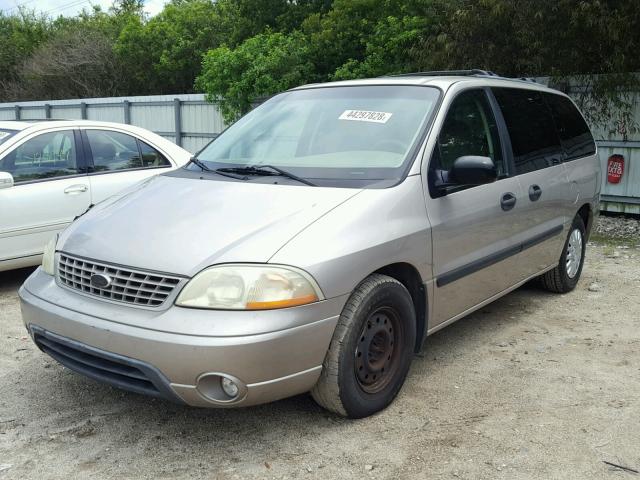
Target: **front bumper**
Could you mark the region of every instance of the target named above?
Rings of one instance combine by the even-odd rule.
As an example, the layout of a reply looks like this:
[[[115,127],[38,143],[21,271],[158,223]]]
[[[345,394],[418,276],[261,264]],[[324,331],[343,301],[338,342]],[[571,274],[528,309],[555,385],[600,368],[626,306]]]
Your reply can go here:
[[[37,269],[27,280],[20,291],[23,320],[32,337],[41,349],[73,370],[124,389],[150,394],[194,406],[247,406],[268,402],[309,391],[317,381],[338,317],[346,298],[340,297],[305,306],[265,312],[227,312],[187,309],[173,307],[151,314],[148,310],[112,304],[78,294],[56,285],[54,278]],[[240,381],[242,394],[232,400],[219,398],[211,391],[211,382],[217,375],[227,376]],[[145,385],[128,380],[141,375],[151,390],[130,387]],[[171,331],[179,319],[182,323],[181,332]],[[256,325],[261,325],[261,332],[255,332]],[[236,325],[235,333],[229,324]]]

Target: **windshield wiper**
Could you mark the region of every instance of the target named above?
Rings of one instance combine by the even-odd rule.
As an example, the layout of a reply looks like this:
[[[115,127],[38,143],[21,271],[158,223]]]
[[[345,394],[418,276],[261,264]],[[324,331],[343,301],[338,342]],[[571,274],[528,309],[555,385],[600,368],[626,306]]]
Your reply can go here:
[[[218,174],[226,177],[231,178],[242,180],[247,180],[247,176],[236,175],[230,172],[219,171],[220,169],[215,170],[210,168],[205,164],[201,161],[195,157],[191,157],[187,164],[192,163],[199,167],[203,171],[205,171]]]
[[[256,165],[243,167],[229,167],[216,169],[217,172],[235,173],[262,176],[283,176],[288,178],[310,186],[318,186],[308,180],[307,180],[287,171],[271,165],[265,164]],[[266,169],[271,169],[271,171]]]

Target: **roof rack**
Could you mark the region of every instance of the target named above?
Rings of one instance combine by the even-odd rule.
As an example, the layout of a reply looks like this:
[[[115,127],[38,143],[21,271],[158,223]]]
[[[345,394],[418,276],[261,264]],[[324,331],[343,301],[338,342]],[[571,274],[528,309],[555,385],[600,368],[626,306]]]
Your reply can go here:
[[[415,72],[399,74],[389,75],[384,75],[391,77],[416,76],[481,76],[500,77],[495,73],[491,71],[477,69],[471,69],[467,70],[449,70],[435,71]]]
[[[476,69],[470,69],[468,70],[451,70],[435,71],[415,72],[382,76],[385,77],[400,77],[423,76],[466,76],[489,77],[498,79],[516,81],[533,83],[537,83],[535,79],[530,77],[523,77],[515,78],[503,77],[491,71]]]

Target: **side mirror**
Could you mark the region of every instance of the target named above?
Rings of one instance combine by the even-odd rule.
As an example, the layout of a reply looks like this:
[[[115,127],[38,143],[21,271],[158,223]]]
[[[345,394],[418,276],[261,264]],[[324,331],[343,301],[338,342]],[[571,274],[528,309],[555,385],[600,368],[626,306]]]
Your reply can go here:
[[[497,170],[491,158],[482,156],[463,156],[456,159],[449,173],[449,182],[461,185],[480,185],[494,182],[497,178]]]
[[[2,189],[11,188],[14,184],[14,179],[12,175],[10,173],[6,172],[0,172],[0,189]]]

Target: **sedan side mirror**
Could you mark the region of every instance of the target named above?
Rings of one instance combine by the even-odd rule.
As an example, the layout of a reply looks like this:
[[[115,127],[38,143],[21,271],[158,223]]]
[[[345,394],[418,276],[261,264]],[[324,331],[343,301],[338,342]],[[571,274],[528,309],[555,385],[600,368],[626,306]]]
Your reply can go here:
[[[491,158],[482,156],[463,156],[456,159],[449,173],[449,182],[461,185],[480,185],[494,182],[497,178],[497,170]]]
[[[0,172],[0,189],[2,189],[11,188],[14,184],[14,179],[12,175],[10,173],[6,172]]]

